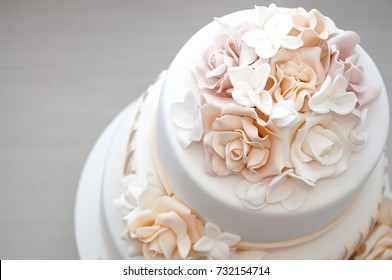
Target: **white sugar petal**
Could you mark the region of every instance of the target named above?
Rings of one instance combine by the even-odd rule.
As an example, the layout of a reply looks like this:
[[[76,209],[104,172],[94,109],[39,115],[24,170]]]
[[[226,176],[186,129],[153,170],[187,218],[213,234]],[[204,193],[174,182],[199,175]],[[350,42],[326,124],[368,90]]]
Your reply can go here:
[[[208,252],[212,250],[214,244],[214,240],[206,236],[203,236],[194,244],[193,249],[200,252]]]
[[[266,199],[268,203],[274,203],[282,201],[286,199],[291,195],[293,191],[293,185],[286,181],[281,184],[269,188],[267,192],[267,197]]]
[[[220,228],[214,224],[211,223],[207,223],[205,226],[205,230],[206,236],[210,237],[211,238],[216,238],[221,232]]]
[[[303,42],[300,38],[291,36],[285,36],[281,38],[280,41],[281,46],[287,49],[291,49],[292,50],[300,48],[303,44]]]
[[[281,202],[282,206],[287,210],[292,211],[299,209],[303,204],[305,201],[307,194],[307,192],[305,188],[301,186],[295,186],[291,195],[286,199],[282,201]]]
[[[260,42],[261,41],[266,40],[268,37],[265,31],[260,29],[255,29],[245,33],[242,37],[243,42],[249,46],[254,48],[258,46]]]
[[[214,259],[222,260],[226,260],[229,259],[230,253],[230,251],[229,246],[222,242],[217,242],[213,248],[210,252],[211,257]]]

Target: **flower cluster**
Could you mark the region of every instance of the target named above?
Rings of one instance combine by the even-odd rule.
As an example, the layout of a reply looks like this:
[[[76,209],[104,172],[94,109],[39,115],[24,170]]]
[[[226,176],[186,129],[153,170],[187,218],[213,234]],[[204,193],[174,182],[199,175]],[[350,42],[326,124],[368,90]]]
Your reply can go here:
[[[199,92],[190,92],[183,102],[173,104],[171,112],[173,121],[181,128],[181,143],[184,148],[194,142],[202,143],[206,152],[209,173],[216,176],[226,176],[240,173],[246,181],[238,183],[237,194],[244,206],[253,209],[259,209],[270,203],[280,203],[288,210],[298,209],[305,201],[307,192],[314,187],[317,181],[323,178],[339,175],[347,169],[350,156],[366,143],[366,136],[362,130],[367,116],[367,105],[378,97],[381,89],[368,83],[358,62],[359,55],[355,52],[360,37],[354,32],[337,30],[333,22],[315,9],[308,12],[303,9],[281,9],[272,4],[268,7],[255,7],[256,20],[235,26],[224,23],[221,19],[216,22],[222,26],[222,31],[205,52],[202,61],[195,67],[194,74]]]
[[[219,227],[211,223],[204,224],[188,207],[173,197],[166,194],[160,184],[153,184],[154,178],[151,174],[143,178],[131,173],[122,179],[120,183],[122,190],[121,196],[115,200],[116,207],[124,215],[123,219],[127,226],[122,238],[128,242],[128,256],[133,257],[143,257],[147,259],[236,259],[246,258],[260,259],[266,257],[266,253],[261,251],[240,249],[236,246],[240,241],[240,236],[222,231]]]
[[[384,196],[382,202],[380,211],[376,227],[372,230],[367,238],[354,255],[354,259],[361,260],[380,260],[378,259],[387,260],[392,260],[392,196]]]

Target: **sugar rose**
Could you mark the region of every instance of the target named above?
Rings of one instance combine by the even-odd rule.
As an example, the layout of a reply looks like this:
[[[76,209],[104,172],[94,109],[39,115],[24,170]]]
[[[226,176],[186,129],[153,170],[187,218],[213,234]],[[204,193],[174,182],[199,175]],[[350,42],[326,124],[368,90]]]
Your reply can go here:
[[[292,142],[290,156],[292,163],[297,174],[315,183],[318,180],[322,178],[337,176],[346,170],[348,166],[348,160],[353,150],[353,146],[346,136],[345,131],[341,125],[333,120],[330,114],[308,116],[303,125],[298,131]]]
[[[318,10],[314,9],[308,12],[302,8],[292,9],[291,16],[293,23],[293,29],[290,34],[295,35],[302,39],[304,43],[304,47],[315,46],[319,45],[322,41],[327,39],[333,34],[337,31],[337,29],[333,21],[329,18],[321,14]]]
[[[266,127],[267,123],[258,116],[255,109],[233,104],[226,105],[223,109],[213,104],[206,104],[202,109],[203,122],[205,134],[204,139],[204,145],[207,156],[208,171],[213,174],[219,176],[226,176],[232,174],[240,173],[251,181],[256,181],[263,177],[279,173],[281,168],[279,163],[274,161],[271,154],[273,152],[272,147],[273,137]],[[279,155],[277,152],[274,156]]]
[[[273,81],[273,85],[270,85],[270,92],[272,92],[276,102],[280,102],[286,100],[292,100],[295,104],[295,108],[297,111],[301,111],[305,104],[305,99],[313,94],[325,78],[325,71],[321,61],[321,57],[323,54],[323,50],[317,46],[312,48],[303,48],[294,51],[290,50],[280,50],[277,55],[270,60],[271,68],[270,81]]]
[[[150,209],[144,210],[139,212],[128,221],[128,230],[132,238],[137,239],[142,243],[142,249],[144,257],[148,259],[186,259],[190,252],[193,243],[200,238],[201,234],[204,230],[200,221],[192,214],[190,209],[173,198],[168,196],[161,196]]]
[[[373,229],[363,244],[359,248],[354,257],[354,259],[360,259],[358,260],[368,259],[366,260],[373,259],[392,260],[392,198],[384,195],[382,202],[380,211],[376,227]]]
[[[243,43],[241,39],[242,33],[249,29],[245,24],[238,29],[232,28],[221,34],[216,37],[212,45],[205,51],[202,63],[197,66],[194,72],[199,88],[213,94],[216,94],[226,96],[231,96],[230,91],[233,87],[230,81],[227,71],[228,68],[245,65],[249,65],[255,61],[257,57],[253,49]]]

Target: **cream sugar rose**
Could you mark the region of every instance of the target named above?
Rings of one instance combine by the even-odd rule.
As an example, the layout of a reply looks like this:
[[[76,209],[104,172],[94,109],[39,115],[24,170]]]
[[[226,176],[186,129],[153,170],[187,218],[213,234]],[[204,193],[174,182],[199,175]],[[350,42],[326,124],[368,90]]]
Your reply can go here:
[[[133,136],[136,143],[150,137],[153,149],[139,148],[129,157],[135,161],[144,161],[145,165],[126,173],[121,182],[122,193],[116,202],[127,225],[123,234],[130,256],[156,259],[327,258],[360,257],[391,258],[391,224],[386,222],[391,216],[390,199],[385,196],[377,234],[363,243],[377,219],[380,197],[387,184],[383,152],[388,126],[388,110],[383,82],[373,62],[359,46],[359,36],[351,31],[338,30],[332,20],[315,10],[277,8],[272,5],[239,12],[217,19],[194,35],[179,53],[165,76],[161,77],[145,98],[143,107],[157,112],[153,117],[140,113],[139,125],[144,124]],[[322,248],[329,240],[334,240],[330,248]],[[376,121],[387,123],[381,128]],[[360,253],[354,253],[361,244]]]

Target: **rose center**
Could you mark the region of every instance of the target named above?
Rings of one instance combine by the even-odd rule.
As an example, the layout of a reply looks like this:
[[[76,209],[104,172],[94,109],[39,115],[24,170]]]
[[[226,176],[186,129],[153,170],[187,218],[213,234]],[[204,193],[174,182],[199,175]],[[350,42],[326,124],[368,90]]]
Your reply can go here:
[[[227,147],[231,158],[236,161],[241,159],[244,155],[244,145],[243,141],[238,138],[232,141],[231,141]]]
[[[322,127],[318,125],[317,126],[309,131],[306,141],[304,141],[303,146],[302,148],[305,153],[314,159],[320,160],[320,157],[327,154],[332,150],[335,143],[329,138],[323,134],[319,133],[319,130],[323,128]]]

